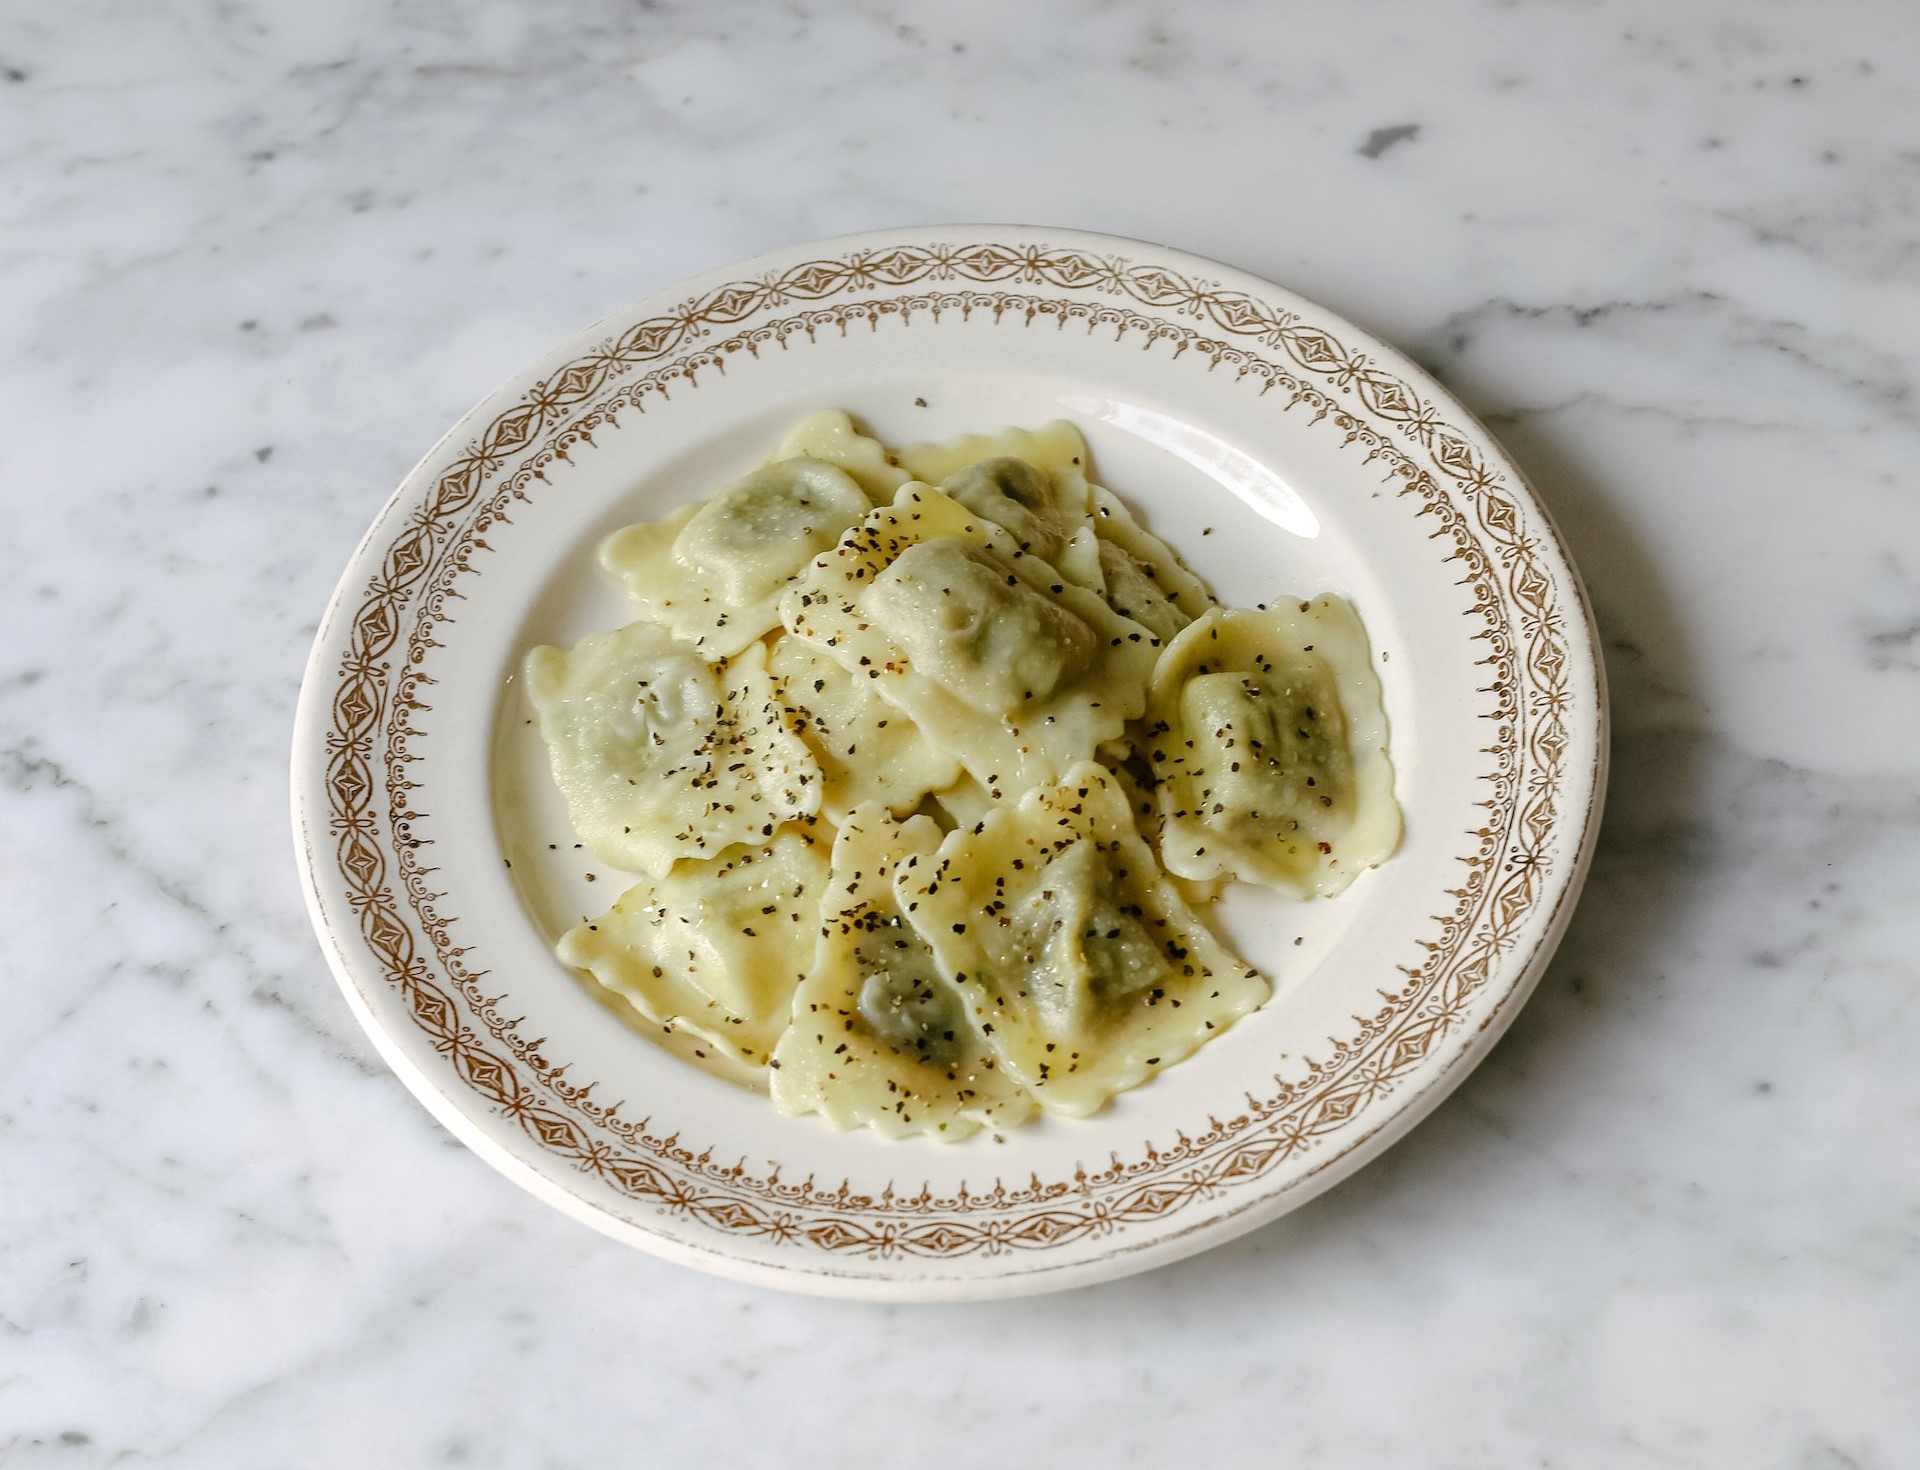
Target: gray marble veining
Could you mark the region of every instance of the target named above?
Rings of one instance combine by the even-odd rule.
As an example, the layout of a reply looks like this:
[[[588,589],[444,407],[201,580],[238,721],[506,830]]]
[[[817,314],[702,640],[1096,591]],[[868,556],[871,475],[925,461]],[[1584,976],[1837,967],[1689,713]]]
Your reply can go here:
[[[1813,6],[1505,3],[1298,8],[1241,3],[678,4],[668,1],[90,4],[16,9],[0,36],[0,495],[0,894],[0,1462],[20,1466],[652,1463],[969,1464],[989,1443],[1019,1463],[1900,1467],[1920,1458],[1920,756],[1920,408],[1920,97],[1911,7],[1860,0]],[[1330,1195],[1247,1239],[1169,1270],[1056,1299],[927,1311],[792,1300],[690,1274],[614,1246],[534,1203],[450,1141],[388,1075],[338,999],[300,908],[282,813],[292,701],[315,619],[363,527],[412,458],[497,379],[618,300],[771,246],[865,227],[959,219],[1055,222],[1168,241],[1274,277],[1385,334],[1433,368],[1512,448],[1566,532],[1598,607],[1616,708],[1614,788],[1590,889],[1541,992],[1483,1069],[1408,1141]]]

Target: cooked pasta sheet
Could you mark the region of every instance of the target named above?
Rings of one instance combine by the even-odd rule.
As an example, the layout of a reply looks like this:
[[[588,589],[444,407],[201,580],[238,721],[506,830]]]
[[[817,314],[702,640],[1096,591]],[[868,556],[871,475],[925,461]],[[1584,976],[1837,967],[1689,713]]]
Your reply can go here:
[[[1265,1002],[1272,988],[1209,929],[1205,909],[1232,882],[1260,883],[1285,902],[1327,900],[1393,853],[1400,831],[1380,688],[1358,612],[1338,596],[1282,597],[1262,609],[1223,608],[1177,553],[1095,478],[1085,439],[1065,421],[892,449],[838,409],[796,423],[753,471],[672,514],[609,536],[600,559],[635,601],[628,626],[527,655],[525,686],[580,841],[635,879],[612,908],[565,933],[557,953],[691,1056],[759,1075],[778,1110],[887,1136],[957,1139],[1047,1113],[1079,1118],[1188,1057]]]

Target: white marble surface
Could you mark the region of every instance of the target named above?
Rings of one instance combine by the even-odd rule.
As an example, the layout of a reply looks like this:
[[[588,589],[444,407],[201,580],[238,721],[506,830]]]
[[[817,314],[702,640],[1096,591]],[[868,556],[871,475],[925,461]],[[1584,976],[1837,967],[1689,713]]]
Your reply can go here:
[[[1920,1463],[1920,757],[1920,408],[1919,19],[1903,0],[1784,4],[1079,4],[291,3],[12,6],[0,35],[0,599],[7,636],[0,663],[0,1463],[21,1467],[920,1463],[1898,1467]],[[450,1141],[379,1064],[334,990],[300,908],[283,808],[289,718],[307,642],[339,568],[393,481],[462,409],[543,346],[625,298],[763,248],[854,229],[951,218],[1054,222],[1166,240],[1277,278],[1414,350],[1505,437],[1568,532],[1602,619],[1617,717],[1614,789],[1592,885],[1540,994],[1486,1066],[1404,1145],[1329,1196],[1229,1248],[1152,1275],[1055,1299],[939,1310],[833,1305],[724,1284],[619,1248],[537,1204]]]

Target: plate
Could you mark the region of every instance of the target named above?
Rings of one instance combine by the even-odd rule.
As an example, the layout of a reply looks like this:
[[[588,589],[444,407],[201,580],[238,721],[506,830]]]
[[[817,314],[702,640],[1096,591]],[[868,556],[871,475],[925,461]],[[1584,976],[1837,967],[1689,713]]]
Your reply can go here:
[[[1586,602],[1558,535],[1515,464],[1458,403],[1407,359],[1315,304],[1229,267],[1145,243],[1058,230],[959,226],[852,237],[775,253],[655,295],[581,333],[477,406],[408,474],[355,553],[321,626],[303,688],[292,764],[295,832],[314,924],[349,1003],[388,1062],[434,1115],[484,1158],[543,1199],[616,1238],[680,1262],[781,1288],[878,1298],[967,1298],[1041,1291],[1119,1276],[1204,1249],[1295,1207],[1382,1152],[1458,1084],[1517,1012],[1562,932],[1589,856],[1604,776],[1604,699]],[[604,533],[706,494],[761,457],[788,423],[825,406],[847,409],[895,444],[1065,416],[1086,433],[1098,474],[1233,604],[1336,590],[1356,602],[1379,656],[1406,835],[1398,854],[1336,899],[1298,905],[1237,885],[1216,913],[1236,948],[1276,982],[1271,1002],[1185,1063],[1084,1121],[1052,1119],[958,1143],[891,1142],[778,1115],[763,1097],[698,1070],[643,1038],[550,952],[556,933],[616,898],[622,881],[575,848],[514,680],[525,649],[623,623],[632,615],[592,561]]]

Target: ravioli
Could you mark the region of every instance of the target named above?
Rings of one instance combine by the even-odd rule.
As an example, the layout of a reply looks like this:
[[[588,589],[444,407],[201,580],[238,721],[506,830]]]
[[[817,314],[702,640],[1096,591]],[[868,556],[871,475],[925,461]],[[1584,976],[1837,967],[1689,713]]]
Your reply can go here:
[[[1101,747],[1099,757],[1107,772],[1127,801],[1136,829],[1154,851],[1158,853],[1163,838],[1164,820],[1156,790],[1158,784],[1149,759],[1126,742],[1109,742]],[[1189,907],[1199,909],[1220,899],[1232,879],[1224,874],[1207,879],[1191,879],[1167,872],[1168,879]]]
[[[1117,611],[1153,629],[1164,641],[1216,603],[1203,581],[1188,569],[1169,545],[1143,528],[1122,501],[1101,486],[1091,486],[1093,523],[1101,543],[1098,554],[1108,601]]]
[[[711,862],[682,863],[658,880],[645,880],[628,889],[609,912],[566,933],[556,949],[563,962],[583,970],[663,1028],[690,1032],[726,1054],[751,1065],[764,1064],[790,1023],[793,993],[812,965],[828,876],[827,846],[819,835],[791,826],[779,831],[763,846],[736,847]]]
[[[1159,869],[1132,822],[1125,795],[1097,762],[1074,766],[1061,784],[1038,787],[945,838],[934,854],[909,858],[894,876],[895,901],[926,942],[1006,1073],[1025,1085],[1043,1108],[1071,1116],[1088,1116],[1115,1094],[1146,1081],[1264,1003],[1271,991],[1267,981],[1228,952],[1197,920]]]
[[[655,1027],[664,1046],[722,1076],[766,1089],[779,1112],[892,1138],[959,1139],[1015,1126],[1040,1111],[1080,1118],[1174,1064],[1266,1002],[1272,989],[1195,916],[1237,879],[1301,900],[1333,895],[1392,852],[1401,833],[1379,685],[1358,616],[1337,597],[1232,611],[1114,496],[1092,480],[1086,441],[1066,422],[893,449],[834,409],[795,423],[762,466],[703,502],[609,536],[600,554],[649,618],[527,657],[526,686],[574,829],[598,860],[641,875],[609,911],[566,932],[556,952]]]
[[[958,472],[986,460],[1009,458],[1021,460],[1050,476],[1070,472],[1085,477],[1090,457],[1083,435],[1071,422],[1055,419],[1034,430],[1011,427],[988,434],[969,434],[940,442],[909,445],[898,451],[899,463],[917,480],[935,484]]]
[[[1192,619],[1126,550],[1107,540],[1098,540],[1096,554],[1101,574],[1101,586],[1110,608],[1152,630],[1164,642],[1168,641]]]
[[[663,877],[678,859],[710,857],[735,844],[765,839],[786,822],[814,817],[821,805],[821,772],[805,745],[786,728],[766,671],[764,649],[755,647],[719,670],[656,623],[638,622],[616,631],[589,635],[570,650],[536,647],[526,660],[527,690],[575,831],[599,859],[622,869]]]
[[[786,433],[769,462],[802,457],[834,465],[853,479],[875,506],[889,503],[901,485],[912,477],[881,442],[859,431],[848,414],[839,410],[822,410],[802,420]]]
[[[791,728],[808,747],[822,775],[821,811],[836,822],[852,808],[873,801],[883,802],[899,816],[912,812],[927,794],[950,784],[962,775],[959,761],[929,741],[910,718],[876,694],[823,651],[799,638],[784,635],[774,643],[768,661],[774,689]]]
[[[933,852],[941,840],[938,828],[924,816],[895,825],[885,807],[875,802],[852,811],[836,837],[813,966],[792,1000],[792,1024],[773,1051],[769,1087],[775,1107],[788,1114],[818,1113],[837,1128],[867,1127],[892,1138],[921,1133],[956,1140],[986,1127],[1011,1127],[1033,1112],[1033,1102],[1022,1087],[1005,1074],[972,1019],[957,989],[938,972],[932,953],[895,904],[891,879],[900,860]]]
[[[966,435],[943,443],[912,446],[901,452],[900,460],[921,480],[937,483],[939,489],[981,517],[1004,529],[1022,549],[1049,563],[1069,581],[1098,591],[1103,583],[1090,488],[1086,478],[1087,448],[1078,430],[1064,421],[1054,421],[1035,431],[1011,428],[989,435]]]
[[[607,538],[600,551],[601,565],[624,581],[628,591],[651,615],[713,659],[737,654],[779,624],[778,595],[810,558],[827,549],[871,508],[867,496],[846,471],[817,459],[798,457],[769,462],[704,502],[683,508],[663,521],[629,525]]]
[[[1089,523],[1089,493],[1085,480],[1075,472],[1069,476],[1053,476],[1022,459],[1000,457],[980,461],[944,478],[937,488],[964,507],[1006,531],[1021,549],[1064,571],[1069,553],[1076,562],[1086,563],[1090,555],[1097,561],[1097,545]],[[1098,568],[1083,565],[1074,580],[1086,585],[1082,577]]]
[[[1380,690],[1363,627],[1350,605],[1336,596],[1260,609],[1213,609],[1190,625],[1164,650],[1154,673],[1149,712],[1150,748],[1164,824],[1159,851],[1168,871],[1194,880],[1228,876],[1269,886],[1296,898],[1334,895],[1393,852],[1401,833]]]
[[[1150,632],[1112,612],[1100,597],[1063,580],[1048,564],[1023,552],[1006,535],[935,489],[909,483],[891,506],[874,511],[829,553],[816,559],[780,602],[787,631],[819,647],[915,721],[927,739],[959,760],[990,791],[1013,790],[1054,779],[1143,711],[1142,671],[1151,668],[1159,642]]]
[[[1019,714],[1025,705],[1050,699],[1074,670],[1093,660],[1098,636],[1085,618],[1013,574],[1011,560],[960,536],[946,536],[910,545],[873,579],[861,598],[861,610],[904,651],[912,667],[978,711],[1005,719]]]

